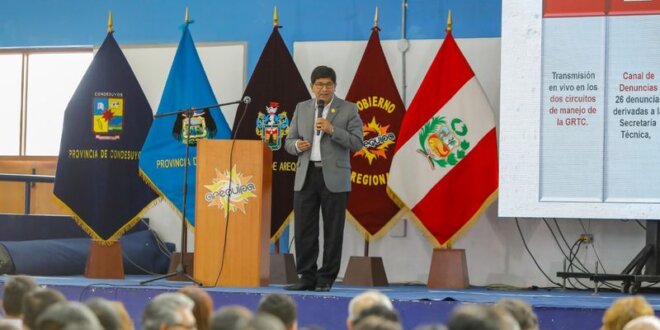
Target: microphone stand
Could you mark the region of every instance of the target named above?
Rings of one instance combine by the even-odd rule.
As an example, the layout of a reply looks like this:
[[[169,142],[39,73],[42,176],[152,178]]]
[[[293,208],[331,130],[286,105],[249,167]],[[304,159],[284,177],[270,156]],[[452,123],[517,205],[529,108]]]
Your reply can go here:
[[[213,108],[218,108],[222,106],[243,103],[250,103],[251,99],[245,96],[242,100],[224,103],[209,105],[202,107],[192,107],[155,115],[154,118],[158,118],[177,115],[181,114],[185,114],[187,123],[186,134],[184,170],[182,207],[181,218],[181,256],[177,265],[175,271],[147,280],[140,282],[140,286],[146,284],[159,280],[179,276],[183,277],[192,282],[198,286],[203,286],[200,282],[196,280],[186,272],[187,264],[186,266],[185,258],[188,253],[187,248],[187,230],[185,216],[187,208],[188,174],[189,162],[190,136],[191,120],[196,110],[201,109],[207,110]]]

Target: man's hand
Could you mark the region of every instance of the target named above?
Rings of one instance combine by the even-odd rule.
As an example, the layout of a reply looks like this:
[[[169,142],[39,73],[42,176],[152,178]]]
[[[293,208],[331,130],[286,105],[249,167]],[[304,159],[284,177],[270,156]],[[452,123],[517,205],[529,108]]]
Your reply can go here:
[[[296,143],[296,148],[301,152],[303,152],[308,150],[311,148],[311,144],[309,141],[303,140],[297,140]]]
[[[324,132],[327,134],[333,134],[334,130],[333,126],[329,121],[324,118],[317,118],[315,124],[316,129]]]

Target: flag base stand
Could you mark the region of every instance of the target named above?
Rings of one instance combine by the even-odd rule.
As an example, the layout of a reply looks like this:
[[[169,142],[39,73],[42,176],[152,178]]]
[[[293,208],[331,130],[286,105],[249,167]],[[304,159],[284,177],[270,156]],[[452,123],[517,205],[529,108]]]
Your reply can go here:
[[[430,288],[443,288],[460,289],[467,288],[469,284],[467,265],[465,251],[464,249],[434,249],[433,251],[427,286]]]
[[[190,281],[190,279],[182,274],[178,274],[177,267],[181,264],[181,265],[185,265],[185,269],[184,273],[189,276],[194,278],[193,274],[194,264],[194,253],[186,253],[182,264],[181,261],[181,257],[182,253],[176,252],[172,254],[168,272],[170,274],[177,274],[173,276],[167,278],[168,281]]]
[[[348,264],[342,283],[346,285],[365,286],[389,286],[382,259],[381,257],[355,256],[351,256],[349,260]]]
[[[294,259],[293,254],[287,253],[275,253],[270,255],[270,283],[275,284],[293,284],[298,281],[298,277],[296,272],[296,268]]]
[[[121,245],[119,241],[109,246],[103,245],[97,240],[91,240],[89,252],[85,268],[84,276],[88,278],[119,279],[124,279],[124,271]]]

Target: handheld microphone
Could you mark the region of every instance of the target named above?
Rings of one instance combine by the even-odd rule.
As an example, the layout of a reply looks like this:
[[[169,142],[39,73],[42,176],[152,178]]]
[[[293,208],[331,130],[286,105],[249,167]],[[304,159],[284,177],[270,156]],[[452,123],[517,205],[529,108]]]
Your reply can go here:
[[[242,101],[244,104],[248,104],[251,103],[251,97],[249,96],[244,96],[242,100]]]
[[[325,106],[325,104],[324,100],[319,100],[321,99],[317,100],[317,119],[320,118],[322,118],[323,114],[323,110]],[[316,133],[318,137],[319,134],[320,136],[321,130],[317,130]]]

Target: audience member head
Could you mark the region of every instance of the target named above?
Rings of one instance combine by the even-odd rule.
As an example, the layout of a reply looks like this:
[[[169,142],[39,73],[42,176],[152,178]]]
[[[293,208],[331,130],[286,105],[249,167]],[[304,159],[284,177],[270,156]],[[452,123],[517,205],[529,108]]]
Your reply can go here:
[[[192,312],[194,305],[193,301],[182,293],[177,293],[169,292],[158,295],[148,303],[142,315],[141,325],[141,329],[146,330],[181,329],[196,329],[196,322]]]
[[[629,322],[624,326],[623,330],[660,330],[660,319],[655,316],[641,316],[634,319]]]
[[[266,313],[256,313],[247,323],[241,330],[286,330],[286,328],[282,322],[276,317],[270,314]]]
[[[104,330],[98,319],[90,309],[82,303],[76,302],[63,301],[54,304],[47,308],[38,318],[36,324],[36,330],[59,330],[75,328],[76,329],[99,330]]]
[[[538,329],[538,321],[537,317],[533,311],[532,307],[526,302],[522,300],[516,299],[503,299],[496,302],[495,306],[504,310],[510,314],[517,322],[522,330],[534,330]]]
[[[221,308],[212,315],[209,328],[211,330],[239,330],[246,326],[249,321],[253,316],[251,311],[244,307],[239,305],[230,305]]]
[[[0,319],[0,330],[21,330],[21,327],[15,323],[12,322],[12,320],[4,319]]]
[[[447,328],[445,325],[441,324],[425,324],[415,328],[415,330],[447,330]]]
[[[214,308],[213,305],[213,301],[209,293],[202,289],[197,286],[187,286],[178,290],[189,298],[194,302],[193,314],[196,320],[198,330],[207,330],[209,321]]]
[[[370,290],[362,293],[356,296],[350,301],[348,309],[347,328],[351,330],[355,321],[362,311],[375,305],[383,306],[391,310],[394,310],[391,300],[387,296],[380,292],[375,290]]]
[[[486,306],[473,304],[459,306],[450,317],[446,327],[450,330],[471,330],[475,329],[484,330],[519,330],[520,328],[515,320],[508,312],[493,306]]]
[[[390,321],[395,324],[400,326],[400,321],[398,313],[394,310],[382,305],[377,304],[372,306],[361,311],[357,318],[353,321],[352,325],[353,329],[358,329],[358,326],[365,322],[367,319],[371,319],[375,318],[389,322],[377,322],[377,320],[369,321],[369,329],[376,329],[375,326],[381,326],[387,327]],[[363,326],[362,329],[366,329],[367,326]]]
[[[102,326],[105,330],[121,330],[123,329],[118,311],[116,309],[113,305],[111,301],[101,298],[93,298],[86,301],[85,304],[96,316],[98,320]]]
[[[48,288],[38,288],[27,293],[22,302],[23,318],[23,322],[26,327],[30,329],[36,329],[36,323],[38,318],[47,308],[56,303],[67,301],[64,295],[58,291]]]
[[[364,318],[360,318],[353,326],[353,330],[402,330],[400,323],[389,320],[376,315],[371,315]],[[380,305],[376,308],[382,308]]]
[[[605,312],[602,321],[603,323],[602,330],[622,330],[626,323],[640,316],[654,315],[653,309],[645,299],[643,296],[634,296],[630,297],[620,298],[614,301],[610,307]]]
[[[10,276],[5,284],[2,299],[2,305],[6,317],[11,318],[21,318],[23,313],[22,310],[22,300],[25,295],[38,287],[37,282],[32,277],[23,275],[19,275],[15,276]]]
[[[257,308],[257,312],[261,312],[270,314],[278,318],[288,330],[293,330],[297,329],[297,315],[295,302],[287,295],[276,293],[269,294],[262,297]]]
[[[119,301],[111,301],[111,304],[117,313],[119,317],[121,326],[121,329],[126,330],[134,330],[134,325],[132,320],[130,316],[123,303]]]

